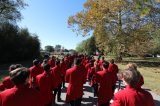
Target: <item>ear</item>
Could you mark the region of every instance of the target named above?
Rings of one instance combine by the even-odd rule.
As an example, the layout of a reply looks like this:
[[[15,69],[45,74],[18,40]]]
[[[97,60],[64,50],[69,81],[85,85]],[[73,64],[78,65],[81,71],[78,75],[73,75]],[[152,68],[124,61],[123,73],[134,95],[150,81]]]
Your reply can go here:
[[[129,84],[124,80],[124,79],[123,77],[122,80],[125,86]]]

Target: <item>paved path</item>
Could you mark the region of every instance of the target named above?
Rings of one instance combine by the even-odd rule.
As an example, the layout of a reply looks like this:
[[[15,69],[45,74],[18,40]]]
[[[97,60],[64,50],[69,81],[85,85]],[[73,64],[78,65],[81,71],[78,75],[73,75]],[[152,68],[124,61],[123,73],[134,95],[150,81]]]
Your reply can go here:
[[[84,91],[84,93],[82,101],[82,106],[96,106],[97,99],[92,97],[94,96],[93,95],[92,90],[88,83],[88,82],[84,85],[84,89],[83,87]],[[65,103],[66,90],[67,88],[64,89],[62,89],[62,96],[61,94],[62,101],[60,102],[56,102],[56,105],[53,106],[70,106],[70,105]],[[155,101],[156,106],[160,106],[160,96],[155,94],[155,93],[152,92],[148,90],[147,88],[146,91],[147,89],[150,93],[151,92],[152,95]],[[69,86],[67,84],[64,86]]]

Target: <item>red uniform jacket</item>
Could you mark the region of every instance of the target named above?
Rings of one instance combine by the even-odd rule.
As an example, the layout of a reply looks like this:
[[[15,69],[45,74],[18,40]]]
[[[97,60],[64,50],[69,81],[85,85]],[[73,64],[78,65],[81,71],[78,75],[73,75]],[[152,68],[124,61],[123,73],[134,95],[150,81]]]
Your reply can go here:
[[[109,70],[102,70],[104,71],[100,71],[96,73],[96,82],[99,83],[99,87],[100,86],[98,90],[98,106],[107,102],[111,100],[113,94],[112,91],[113,80],[112,76],[110,72],[107,71]]]
[[[90,68],[91,68],[90,63],[87,63],[85,66],[85,73],[87,79],[88,72]]]
[[[61,67],[56,65],[56,66],[52,68],[52,72],[51,70],[52,75],[56,81],[58,87],[62,82],[62,76],[63,76],[62,72]]]
[[[135,90],[137,89],[132,88],[129,86],[128,85],[125,89],[120,91],[116,93],[114,97],[114,102],[110,105],[113,106],[155,106],[154,103],[154,101],[152,95],[148,92],[142,89]]]
[[[69,60],[67,59],[64,60],[66,68],[67,69],[71,68],[70,67],[69,64],[70,66]]]
[[[9,89],[13,87],[14,87],[14,85],[10,79],[10,76],[8,76],[4,78],[2,82],[4,89]]]
[[[139,82],[137,86],[138,88],[142,88],[141,87],[144,83],[143,75],[142,77],[141,75]]]
[[[3,84],[0,84],[0,92],[4,90],[5,89]]]
[[[19,86],[16,86],[10,89],[8,89],[0,93],[0,106],[44,106],[41,101],[42,100],[39,92],[31,88],[29,88],[23,85]]]
[[[54,100],[53,90],[56,88],[55,81],[52,76],[51,74],[46,74],[48,73],[44,72],[43,73],[37,76],[36,79],[36,84],[38,87],[42,96],[43,102],[46,106],[48,104],[53,102],[51,101]]]
[[[110,62],[108,69],[108,71],[112,73],[113,79],[114,80],[113,84],[115,84],[118,79],[117,74],[119,70],[118,71],[118,66],[115,64],[111,64]]]
[[[36,76],[42,73],[43,73],[44,70],[43,69],[41,66],[34,66],[30,67],[29,71],[30,69],[30,77],[29,82],[31,87],[34,87],[35,86],[35,82]]]
[[[34,66],[30,67],[29,71],[30,69],[30,77],[32,78],[33,77],[34,78],[38,75],[42,73],[43,73],[44,70],[43,69],[41,66]]]
[[[74,66],[74,67],[67,70],[65,79],[68,84],[69,82],[69,85],[67,91],[66,100],[67,102],[78,99],[78,98],[82,97],[83,93],[83,85],[86,81],[85,74],[84,76],[84,72],[80,66]]]
[[[51,68],[55,67],[55,60],[54,59],[50,59],[48,62],[48,63],[51,67]]]
[[[102,65],[104,61],[105,60],[100,60],[99,63],[101,69],[102,69]]]
[[[89,80],[92,79],[93,76],[95,72],[95,68],[94,67],[90,67],[88,70],[88,75],[87,75]]]
[[[66,62],[62,62],[60,65],[63,76],[65,76],[67,68],[66,64],[64,63]]]
[[[89,84],[92,86],[92,85],[96,83],[95,75],[96,71],[95,72],[95,67],[91,67],[90,69],[89,67],[88,74],[88,78],[90,82]]]

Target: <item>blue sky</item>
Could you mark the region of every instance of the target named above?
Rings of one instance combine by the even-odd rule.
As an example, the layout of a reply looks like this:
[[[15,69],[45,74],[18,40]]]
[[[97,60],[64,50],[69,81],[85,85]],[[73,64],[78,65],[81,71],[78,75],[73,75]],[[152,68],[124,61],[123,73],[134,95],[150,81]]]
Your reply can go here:
[[[59,44],[63,46],[68,49],[75,49],[76,45],[83,40],[89,38],[87,37],[82,37],[81,35],[77,36],[76,33],[71,31],[72,30],[66,27],[68,26],[67,23],[68,17],[75,14],[83,9],[83,3],[87,0],[26,0],[26,1],[29,6],[25,9],[21,11],[23,16],[23,18],[21,22],[19,23],[20,27],[24,27],[23,28],[27,27],[31,33],[35,33],[38,35],[41,42],[41,47],[44,48],[44,46],[49,45],[56,46],[54,45]]]

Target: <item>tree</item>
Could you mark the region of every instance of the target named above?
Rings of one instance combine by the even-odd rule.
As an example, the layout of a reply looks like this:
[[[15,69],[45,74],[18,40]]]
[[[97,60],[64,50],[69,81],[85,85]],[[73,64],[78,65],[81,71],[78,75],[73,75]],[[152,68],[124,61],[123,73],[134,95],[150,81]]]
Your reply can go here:
[[[54,52],[54,47],[49,45],[48,45],[46,46],[45,47],[45,51],[50,52]]]
[[[84,40],[80,43],[78,45],[77,44],[76,51],[82,53],[88,53],[86,54],[91,55],[95,54],[96,50],[96,47],[95,40],[94,36],[93,36],[89,38],[85,40]]]
[[[61,45],[56,45],[55,47],[55,51],[60,52],[61,50]]]
[[[151,53],[155,55],[160,54],[160,29],[156,29],[158,30],[153,30],[153,42],[154,44],[151,49],[150,52]],[[153,26],[152,28],[154,28]]]
[[[21,16],[20,10],[25,8],[27,5],[23,0],[1,0],[0,3],[0,23],[7,22],[16,23],[14,22],[21,20],[22,18],[22,14]]]
[[[14,25],[9,23],[2,23],[0,29],[0,52],[0,63],[5,62],[12,61],[16,61],[28,59],[32,59],[36,58],[40,56],[40,42],[37,35],[35,34],[31,34],[26,27],[21,29]]]
[[[140,43],[142,41],[138,40],[133,40],[138,38],[133,36],[130,34],[138,35],[146,31],[148,32],[149,29],[143,30],[140,29],[145,25],[149,23],[153,23],[154,25],[158,26],[159,22],[156,18],[159,17],[160,8],[154,5],[158,5],[159,4],[150,0],[111,0],[113,1],[107,0],[87,0],[84,5],[84,10],[83,10],[75,15],[69,17],[68,22],[69,27],[74,31],[85,36],[92,31],[93,31],[93,35],[95,36],[97,48],[105,52],[111,51],[109,52],[115,52],[116,55],[121,58],[121,54],[124,52],[130,52],[131,49],[129,49],[130,45],[134,46],[131,42],[132,40]],[[152,34],[147,34],[144,40],[146,41],[147,43],[149,37],[152,41],[152,37],[147,36]],[[147,46],[149,47],[147,47],[143,49],[148,49],[151,44]],[[138,36],[142,39],[143,36]],[[134,52],[138,54],[135,55],[139,55],[138,52]],[[136,31],[140,31],[141,33],[136,32]],[[136,48],[136,44],[134,48]],[[145,43],[142,44],[144,44],[146,47]],[[148,42],[151,43],[153,42]]]

